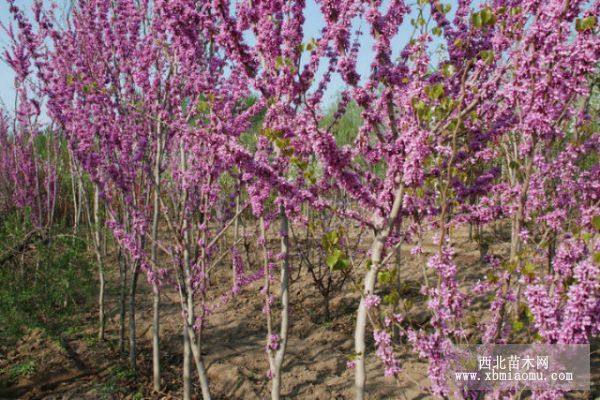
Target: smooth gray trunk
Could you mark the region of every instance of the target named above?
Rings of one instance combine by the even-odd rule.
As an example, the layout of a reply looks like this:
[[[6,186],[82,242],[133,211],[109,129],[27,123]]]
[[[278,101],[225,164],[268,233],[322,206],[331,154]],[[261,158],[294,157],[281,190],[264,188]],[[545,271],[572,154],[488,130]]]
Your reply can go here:
[[[129,346],[130,344],[129,353],[129,361],[130,367],[133,371],[137,371],[137,350],[136,343],[137,345],[136,331],[136,300],[137,282],[139,275],[139,266],[137,262],[135,262],[130,285],[129,302]]]
[[[156,270],[158,262],[157,251],[158,229],[160,205],[160,166],[162,150],[160,132],[160,124],[158,128],[158,135],[156,145],[155,163],[153,172],[155,184],[155,189],[153,195],[153,212],[151,230],[151,256],[152,268]],[[160,343],[160,290],[157,283],[154,283],[153,288],[152,349],[153,381],[153,387],[156,392],[160,392],[161,386]]]
[[[98,267],[99,281],[98,307],[99,317],[99,327],[98,338],[103,341],[105,337],[105,286],[104,263],[104,258],[102,240],[100,231],[101,227],[100,226],[101,224],[99,212],[99,188],[95,187],[94,191],[93,208],[93,234],[94,248],[96,255]]]
[[[184,352],[183,361],[183,373],[182,377],[183,381],[183,400],[191,400],[192,387],[191,380],[191,350],[189,334],[188,335],[187,320],[183,327],[183,348]]]
[[[119,351],[124,354],[125,350],[125,329],[126,307],[125,305],[126,301],[127,275],[127,267],[124,255],[123,255],[121,250],[119,250],[119,263],[120,285],[119,312],[120,317],[119,326]]]
[[[153,314],[152,337],[152,347],[153,355],[152,359],[153,363],[153,380],[154,390],[158,392],[161,390],[161,378],[160,355],[160,293],[159,289],[156,285],[153,290]]]
[[[289,230],[289,223],[283,205],[280,209],[281,223],[280,233],[281,231],[280,249],[283,256],[281,269],[280,288],[281,288],[280,297],[282,309],[281,310],[280,341],[280,346],[275,355],[274,366],[271,393],[272,400],[279,400],[281,396],[281,372],[287,346],[288,339],[289,319],[289,276],[290,272],[289,259],[289,242],[288,238]]]
[[[289,241],[288,237],[289,227],[289,222],[282,205],[279,211],[281,220],[280,231],[281,236],[280,241],[280,250],[282,255],[282,259],[280,275],[280,292],[279,296],[281,304],[281,318],[279,330],[279,347],[275,350],[269,349],[267,352],[271,377],[271,400],[279,400],[281,397],[281,372],[287,346],[288,339],[289,319],[289,277],[290,273],[289,258]],[[268,296],[270,290],[270,286],[268,268],[268,259],[266,241],[267,239],[264,227],[264,221],[261,217],[260,224],[262,237],[265,241],[264,250],[265,288]],[[267,343],[274,331],[271,311],[267,312]]]
[[[371,252],[371,265],[364,278],[364,286],[357,314],[355,334],[355,396],[357,400],[363,400],[365,395],[366,374],[365,361],[365,354],[366,350],[365,339],[367,320],[367,309],[365,300],[367,296],[373,294],[375,286],[377,274],[379,269],[385,240],[380,234],[374,240]]]
[[[196,367],[201,388],[203,400],[211,400],[207,373],[202,359],[201,350],[201,337],[197,337],[193,327],[195,319],[194,298],[194,292],[192,286],[192,276],[190,254],[191,238],[188,219],[184,212],[182,229],[184,242],[183,253],[184,280],[185,294],[181,297],[182,304],[182,308],[185,312],[184,327],[188,336],[184,335],[184,373],[183,377],[185,386],[185,368],[192,369],[188,367],[190,363],[190,352],[193,357]],[[184,149],[180,146],[180,166],[182,170],[186,170],[186,158]],[[184,192],[184,198],[182,203],[185,207],[187,200],[187,192]]]
[[[375,237],[371,249],[371,264],[365,276],[363,291],[357,314],[355,333],[355,396],[356,400],[364,400],[365,396],[366,375],[365,360],[365,354],[366,350],[365,339],[367,320],[368,316],[365,300],[367,296],[374,293],[377,275],[385,246],[385,243],[400,212],[402,202],[404,195],[404,187],[401,185],[395,192],[394,200],[390,213],[384,222],[384,225],[381,230],[375,232]]]

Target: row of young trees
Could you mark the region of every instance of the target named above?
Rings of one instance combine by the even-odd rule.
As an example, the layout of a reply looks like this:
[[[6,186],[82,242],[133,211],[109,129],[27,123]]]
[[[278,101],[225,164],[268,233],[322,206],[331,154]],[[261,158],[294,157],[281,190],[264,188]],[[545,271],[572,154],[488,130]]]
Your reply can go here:
[[[308,4],[303,0],[77,0],[65,22],[57,21],[53,7],[36,0],[30,18],[12,0],[8,0],[15,24],[7,29],[12,42],[4,57],[16,73],[17,100],[14,119],[4,118],[0,125],[1,213],[24,209],[40,232],[47,233],[61,201],[72,201],[74,231],[87,215],[99,274],[99,337],[105,337],[104,299],[107,228],[114,238],[122,260],[121,281],[129,273],[129,348],[131,368],[136,369],[136,288],[139,275],[144,275],[153,289],[153,389],[161,390],[160,340],[161,292],[172,285],[179,294],[183,343],[183,397],[191,398],[194,369],[205,400],[210,398],[210,387],[203,359],[203,333],[209,313],[252,281],[263,280],[267,359],[272,399],[279,399],[291,317],[291,271],[305,263],[326,300],[331,290],[359,288],[360,302],[356,313],[355,348],[347,365],[355,370],[355,399],[365,399],[367,335],[371,333],[386,376],[404,377],[397,350],[411,349],[428,364],[429,392],[444,399],[452,395],[447,377],[448,355],[457,343],[503,343],[523,340],[523,331],[545,343],[587,343],[599,330],[600,172],[597,129],[598,1],[563,0],[500,0],[449,4],[439,1],[323,0]],[[420,293],[427,298],[428,322],[420,328],[407,324],[400,310],[403,261],[399,256],[404,245],[423,271]],[[480,281],[461,281],[454,232],[467,226],[473,229],[482,254]],[[255,272],[244,269],[240,216],[259,226],[262,267]],[[225,296],[217,296],[209,276],[231,259],[231,287]],[[489,253],[488,233],[507,226],[510,232],[508,250]],[[305,35],[307,8],[316,8],[325,24],[316,38]],[[294,227],[321,239],[316,260],[294,232]],[[492,298],[475,330],[469,323],[476,300]],[[339,133],[345,117],[360,113],[360,127],[346,136]],[[341,91],[334,112],[329,112],[325,94],[341,81]],[[70,170],[71,194],[58,191],[62,169]],[[422,246],[427,236],[437,248],[427,260]],[[538,398],[561,398],[561,391],[533,393]],[[380,297],[377,283],[392,287],[390,295]],[[44,157],[33,148],[44,138]],[[299,249],[298,265],[293,264],[292,247]],[[350,272],[365,272],[361,279],[348,279]],[[272,236],[279,238],[276,250],[267,244]],[[370,36],[371,53],[365,52],[365,36]],[[400,36],[410,24],[410,39]],[[360,234],[345,228],[358,225]],[[466,399],[472,393],[453,393]]]

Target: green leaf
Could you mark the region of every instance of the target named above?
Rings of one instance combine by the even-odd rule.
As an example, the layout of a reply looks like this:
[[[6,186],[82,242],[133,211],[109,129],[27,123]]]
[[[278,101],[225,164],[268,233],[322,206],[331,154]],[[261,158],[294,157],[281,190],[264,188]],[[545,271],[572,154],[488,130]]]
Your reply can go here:
[[[305,179],[307,179],[311,184],[315,184],[317,180],[315,176],[314,171],[310,170],[306,170],[303,175]]]
[[[342,256],[342,251],[338,249],[335,249],[332,253],[328,255],[326,259],[326,263],[329,268],[333,270],[334,267],[338,262]]]
[[[383,297],[383,303],[387,305],[394,305],[398,303],[399,299],[399,295],[396,291],[392,291],[394,292],[388,294]]]
[[[303,171],[308,167],[308,163],[296,157],[292,157],[290,161],[299,169]]]
[[[600,215],[597,215],[592,218],[592,225],[594,228],[595,229],[600,232]]]
[[[422,111],[426,108],[426,105],[424,101],[423,100],[419,100],[417,101],[413,101],[413,107],[417,113],[421,112]]]
[[[276,59],[275,65],[277,69],[281,68],[283,66],[284,62],[283,58],[282,56],[278,56]]]
[[[337,244],[339,240],[338,232],[334,230],[323,235],[322,241],[323,247],[324,247],[328,250],[330,250],[337,245]]]
[[[447,78],[451,77],[452,76],[456,73],[456,68],[453,64],[449,63],[446,63],[442,68],[442,75]]]
[[[286,157],[290,157],[294,155],[295,151],[296,150],[292,147],[289,147],[282,150],[282,155]]]
[[[182,102],[181,107],[183,113],[185,114],[187,112],[189,103],[189,98],[187,97],[185,97]]]
[[[577,19],[576,22],[576,30],[579,32],[584,32],[588,30],[593,30],[595,27],[597,23],[597,17],[593,15],[589,16],[582,19]]]
[[[412,102],[413,108],[416,114],[420,120],[427,121],[431,118],[431,109],[423,100],[415,98],[413,98]],[[427,88],[426,91],[428,90]]]
[[[471,24],[476,28],[481,28],[483,24],[483,21],[482,16],[480,12],[476,12],[471,15]]]
[[[279,148],[283,150],[287,149],[290,144],[290,139],[288,138],[276,138],[275,141],[275,145]]]
[[[205,114],[209,112],[210,111],[210,107],[209,103],[205,100],[200,100],[197,105],[197,111],[202,114]]]
[[[444,112],[447,112],[453,109],[454,109],[457,104],[453,99],[447,97],[442,100],[442,107]]]
[[[342,258],[334,265],[333,270],[334,271],[339,271],[347,269],[349,267],[349,263],[347,259],[343,258]]]
[[[506,270],[511,273],[515,271],[517,268],[517,262],[513,261],[510,261],[505,264],[505,266]]]
[[[489,65],[490,64],[494,61],[494,52],[491,50],[482,50],[479,54],[480,58]]]
[[[528,322],[530,323],[534,322],[535,318],[532,312],[528,306],[526,305],[524,305],[525,309],[524,314],[525,312],[525,316]]]
[[[381,283],[386,284],[390,283],[392,279],[392,275],[390,271],[380,271],[378,274],[378,279]]]
[[[523,273],[530,275],[534,273],[536,268],[534,267],[536,266],[529,262],[528,262],[524,265],[523,269]]]
[[[512,327],[513,331],[518,332],[520,332],[524,327],[524,323],[521,321],[516,320],[512,322]]]
[[[283,136],[283,132],[278,130],[274,130],[270,128],[266,128],[262,130],[262,134],[268,139],[271,141],[275,141]]]
[[[486,276],[487,280],[492,283],[494,283],[498,282],[499,278],[499,277],[491,272],[489,272]]]
[[[439,83],[432,86],[430,86],[426,88],[426,92],[429,98],[433,100],[435,100],[439,99],[444,96],[444,86],[440,83]]]
[[[488,8],[486,8],[480,11],[481,19],[482,23],[485,25],[491,26],[492,25],[496,22],[496,18],[492,10]]]

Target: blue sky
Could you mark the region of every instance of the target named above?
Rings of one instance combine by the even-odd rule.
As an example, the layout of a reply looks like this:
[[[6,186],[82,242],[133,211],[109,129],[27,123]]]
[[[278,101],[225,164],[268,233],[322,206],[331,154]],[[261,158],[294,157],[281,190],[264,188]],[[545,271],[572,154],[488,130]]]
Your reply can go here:
[[[324,25],[324,21],[314,0],[307,0],[306,16],[304,25],[305,31],[305,42],[307,42],[312,38],[320,37],[320,32]],[[0,63],[0,100],[9,110],[13,110],[14,98],[14,90],[13,79],[14,75],[3,59]],[[373,54],[371,48],[373,44],[373,40],[368,31],[363,33],[361,40],[361,47],[359,58],[361,62],[358,66],[358,71],[363,78],[368,74]],[[412,28],[409,22],[414,15],[405,18],[405,22],[402,26],[399,33],[392,41],[393,42],[394,57],[409,39]],[[334,76],[328,92],[326,94],[326,101],[332,101],[335,97],[336,93],[340,91],[342,87],[342,82],[339,76]],[[0,22],[5,25],[10,21],[10,16],[6,0],[0,0]],[[0,31],[0,48],[2,48],[2,59],[5,46],[9,45],[8,39],[4,31]],[[17,4],[24,9],[29,9],[33,0],[17,0]],[[451,0],[452,8],[451,15],[456,5],[456,0]],[[59,0],[59,3],[65,4],[66,0]],[[357,26],[362,22],[356,21]],[[384,1],[385,8],[387,1]]]
[[[363,33],[360,42],[360,49],[358,59],[360,62],[357,66],[358,72],[364,80],[370,71],[370,65],[374,55],[372,48],[374,42],[364,21],[356,21],[354,28],[361,28]],[[307,0],[306,14],[304,28],[306,43],[312,38],[320,37],[320,32],[324,25],[324,20],[318,7],[314,0]],[[404,17],[404,22],[398,33],[392,40],[392,47],[394,57],[398,55],[401,48],[408,42],[413,28],[409,23],[410,19],[416,17],[416,13]],[[332,81],[325,95],[325,101],[331,102],[342,88],[343,84],[340,76],[336,74],[332,77]],[[384,0],[382,8],[386,9],[390,1]],[[326,66],[322,65],[322,74]],[[453,4],[456,1],[452,0]]]
[[[0,54],[2,59],[0,61],[0,104],[7,107],[10,110],[14,109],[14,104],[15,92],[13,80],[15,76],[13,72],[4,60],[4,50],[10,43],[5,31],[2,29],[0,32]],[[8,5],[6,0],[0,0],[0,22],[2,25],[7,26],[11,20],[11,16],[8,10]],[[33,2],[33,0],[16,0],[17,6],[26,11],[30,10]],[[57,0],[57,2],[64,10],[64,5],[68,4],[68,0]]]
[[[14,95],[13,74],[11,69],[6,64],[4,61],[4,49],[9,43],[5,32],[2,30],[0,33],[0,47],[2,50],[2,60],[0,63],[0,97],[2,104],[6,105],[9,109],[13,109]],[[5,0],[0,0],[0,21],[5,27],[10,18],[7,5]],[[29,6],[32,0],[24,0],[18,3]]]

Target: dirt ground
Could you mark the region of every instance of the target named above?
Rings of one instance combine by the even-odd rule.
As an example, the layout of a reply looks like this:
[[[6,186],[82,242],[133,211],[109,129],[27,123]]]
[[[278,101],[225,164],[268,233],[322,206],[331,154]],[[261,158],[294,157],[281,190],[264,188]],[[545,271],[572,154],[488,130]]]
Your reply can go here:
[[[117,348],[118,328],[118,315],[110,319],[106,342],[97,341],[94,327],[95,315],[90,312],[86,323],[79,332],[66,332],[60,339],[50,338],[39,330],[33,331],[18,342],[14,349],[9,349],[0,362],[3,371],[9,371],[12,366],[33,364],[33,373],[22,376],[8,388],[0,389],[0,398],[39,399],[163,399],[180,398],[180,373],[182,359],[179,306],[175,293],[168,293],[163,297],[162,320],[162,363],[165,370],[165,385],[163,394],[150,393],[151,359],[151,304],[142,304],[138,316],[140,374],[136,379],[127,370],[126,355],[121,355]],[[297,300],[292,310],[291,336],[285,361],[282,392],[285,398],[304,399],[351,399],[353,372],[346,369],[346,361],[353,348],[353,316],[358,300],[351,296],[334,298],[331,311],[338,314],[331,321],[319,322],[318,314],[322,307],[318,294],[309,289],[310,282],[303,279],[295,283],[293,295]],[[255,295],[261,285],[257,282],[245,290],[243,294],[212,315],[206,328],[203,349],[214,399],[264,399],[268,397],[269,383],[266,374],[268,367],[265,351],[265,326],[261,298]],[[399,387],[393,380],[384,379],[376,357],[373,353],[368,357],[369,377],[369,392],[373,399],[397,398]],[[111,307],[114,315],[117,307]]]
[[[116,296],[109,297],[107,341],[97,341],[95,327],[96,317],[94,308],[81,310],[85,317],[78,329],[69,329],[58,337],[51,337],[38,330],[31,332],[10,349],[0,349],[0,382],[9,382],[0,388],[0,399],[181,399],[181,384],[180,375],[182,359],[181,316],[176,291],[163,292],[161,337],[162,341],[163,393],[151,393],[151,295],[144,278],[140,278],[138,323],[139,372],[136,378],[127,368],[127,356],[118,352],[118,306]],[[291,287],[291,318],[290,339],[283,370],[282,394],[285,399],[325,400],[330,399],[351,399],[353,392],[353,371],[346,369],[346,361],[353,351],[354,316],[359,297],[347,286],[345,291],[334,297],[331,304],[332,319],[323,320],[323,306],[319,293],[315,290],[308,273],[304,269]],[[261,312],[263,297],[258,293],[262,284],[262,279],[245,288],[241,294],[211,315],[204,334],[204,355],[214,399],[265,399],[269,397],[269,381],[266,375],[268,366],[265,350],[265,315]],[[371,339],[367,358],[369,399],[430,399],[420,387],[427,384],[426,365],[409,352],[399,354],[404,371],[400,380],[385,378],[379,361],[374,353]],[[402,297],[410,298],[414,305],[407,320],[417,326],[426,316],[423,300],[418,293],[422,272],[406,248],[401,275],[406,290]],[[461,248],[457,262],[464,272],[460,279],[471,281],[481,278],[487,273],[478,262],[479,253],[475,244],[467,242],[466,236],[455,239]],[[215,287],[226,287],[230,278],[226,269],[213,277]],[[425,245],[425,253],[433,253],[434,247]]]

